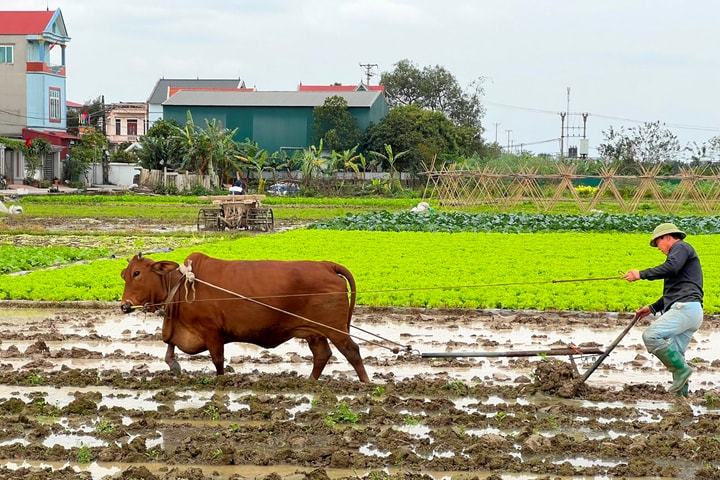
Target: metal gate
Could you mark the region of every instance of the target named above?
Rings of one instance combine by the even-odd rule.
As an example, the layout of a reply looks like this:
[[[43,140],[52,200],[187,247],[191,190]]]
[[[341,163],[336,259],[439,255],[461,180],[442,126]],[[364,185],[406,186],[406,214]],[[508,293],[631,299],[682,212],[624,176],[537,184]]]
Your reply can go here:
[[[55,153],[49,153],[45,155],[43,166],[42,174],[43,173],[42,179],[48,180],[52,180],[54,178],[60,178],[56,171],[54,159],[55,159]]]

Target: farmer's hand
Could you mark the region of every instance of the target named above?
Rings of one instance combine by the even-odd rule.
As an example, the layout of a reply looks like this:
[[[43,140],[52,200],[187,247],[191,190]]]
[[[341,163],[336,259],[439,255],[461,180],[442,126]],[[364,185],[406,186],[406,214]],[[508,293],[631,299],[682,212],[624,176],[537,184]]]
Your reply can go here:
[[[629,282],[633,282],[640,279],[640,272],[637,270],[630,270],[621,278],[623,278],[629,281]]]
[[[635,314],[638,319],[641,319],[647,316],[652,313],[652,312],[649,306],[646,305],[636,310]]]

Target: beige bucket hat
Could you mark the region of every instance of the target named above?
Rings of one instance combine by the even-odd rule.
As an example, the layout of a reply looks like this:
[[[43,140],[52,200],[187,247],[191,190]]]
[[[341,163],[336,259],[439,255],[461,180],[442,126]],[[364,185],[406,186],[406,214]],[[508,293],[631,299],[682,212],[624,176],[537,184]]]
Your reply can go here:
[[[657,247],[656,240],[661,237],[665,235],[672,234],[678,234],[680,239],[684,239],[686,236],[685,232],[681,231],[677,226],[672,223],[662,223],[655,228],[652,234],[652,238],[650,242],[650,247]]]

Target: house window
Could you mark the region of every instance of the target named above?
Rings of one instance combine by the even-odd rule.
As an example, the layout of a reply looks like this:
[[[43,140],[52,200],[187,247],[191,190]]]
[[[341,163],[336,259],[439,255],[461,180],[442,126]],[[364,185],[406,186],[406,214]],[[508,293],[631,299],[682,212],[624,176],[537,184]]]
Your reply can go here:
[[[119,136],[120,134],[121,136],[121,121],[120,119],[116,119],[115,122],[115,135]]]
[[[49,88],[49,118],[50,122],[61,122],[61,100],[60,102],[61,94],[60,89],[54,88]]]
[[[13,45],[0,45],[0,64],[13,64]]]
[[[127,122],[127,135],[130,136],[137,136],[137,120],[135,119],[128,119]]]

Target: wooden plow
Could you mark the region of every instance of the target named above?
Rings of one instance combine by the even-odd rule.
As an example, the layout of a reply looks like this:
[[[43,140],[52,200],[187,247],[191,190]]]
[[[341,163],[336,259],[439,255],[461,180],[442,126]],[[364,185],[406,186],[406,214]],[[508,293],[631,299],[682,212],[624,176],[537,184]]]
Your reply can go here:
[[[567,355],[576,375],[576,380],[569,387],[572,396],[575,394],[580,386],[584,383],[615,348],[639,320],[638,316],[634,316],[631,321],[606,350],[601,350],[597,348],[583,348],[577,347],[571,344],[563,348],[558,348],[542,350],[509,351],[487,352],[449,352],[421,353],[421,358],[451,358],[484,357],[519,357],[542,356],[554,356]],[[595,361],[585,373],[581,375],[578,370],[575,361],[575,356],[585,356],[588,355],[599,355]]]

